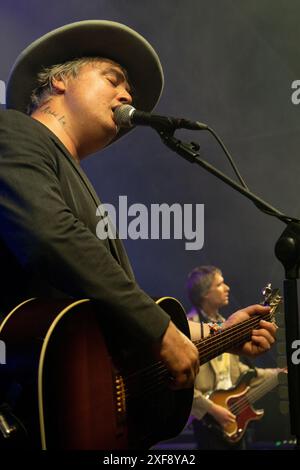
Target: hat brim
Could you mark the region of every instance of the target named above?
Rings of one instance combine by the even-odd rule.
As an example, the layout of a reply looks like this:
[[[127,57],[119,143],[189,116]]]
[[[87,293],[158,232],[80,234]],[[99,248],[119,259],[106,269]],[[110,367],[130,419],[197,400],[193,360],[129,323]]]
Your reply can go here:
[[[37,75],[43,67],[47,67],[82,57],[101,57],[110,59],[116,62],[126,69],[135,94],[134,106],[144,111],[152,111],[161,96],[164,80],[161,64],[158,56],[153,48],[145,38],[130,28],[122,24],[104,20],[86,20],[63,26],[48,33],[30,44],[18,57],[10,73],[6,90],[6,107],[26,113],[32,91],[37,87]],[[131,129],[121,129],[115,140],[126,133]]]

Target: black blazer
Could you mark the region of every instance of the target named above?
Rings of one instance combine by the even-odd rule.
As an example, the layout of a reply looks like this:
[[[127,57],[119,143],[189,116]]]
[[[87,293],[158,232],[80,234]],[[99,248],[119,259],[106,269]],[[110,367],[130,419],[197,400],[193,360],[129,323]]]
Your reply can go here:
[[[3,282],[0,295],[0,309],[4,313],[24,299],[34,296],[90,298],[96,301],[103,315],[109,315],[115,324],[120,323],[131,335],[144,341],[153,342],[162,335],[168,325],[169,317],[154,301],[141,290],[135,281],[126,253],[120,240],[99,240],[96,235],[96,226],[100,219],[95,213],[100,202],[86,176],[59,139],[44,125],[24,114],[13,110],[0,110],[0,258]]]

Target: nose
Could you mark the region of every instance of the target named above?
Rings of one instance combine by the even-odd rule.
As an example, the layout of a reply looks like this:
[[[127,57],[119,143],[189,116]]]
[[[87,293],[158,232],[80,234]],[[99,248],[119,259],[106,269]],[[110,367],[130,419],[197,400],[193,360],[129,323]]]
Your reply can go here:
[[[119,93],[118,98],[119,102],[121,102],[123,104],[132,104],[133,99],[129,91],[127,91],[124,87]]]

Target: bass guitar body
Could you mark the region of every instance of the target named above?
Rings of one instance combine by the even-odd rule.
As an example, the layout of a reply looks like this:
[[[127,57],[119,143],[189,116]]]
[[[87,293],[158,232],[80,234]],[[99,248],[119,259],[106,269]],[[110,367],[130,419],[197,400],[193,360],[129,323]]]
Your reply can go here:
[[[254,420],[258,420],[262,418],[264,414],[264,410],[256,410],[252,407],[247,395],[250,389],[249,384],[251,380],[256,374],[254,370],[251,369],[242,375],[236,386],[226,390],[217,390],[211,394],[209,398],[216,404],[225,408],[232,412],[236,417],[235,422],[227,424],[223,430],[223,435],[226,440],[234,444],[240,441],[244,434],[249,423]]]

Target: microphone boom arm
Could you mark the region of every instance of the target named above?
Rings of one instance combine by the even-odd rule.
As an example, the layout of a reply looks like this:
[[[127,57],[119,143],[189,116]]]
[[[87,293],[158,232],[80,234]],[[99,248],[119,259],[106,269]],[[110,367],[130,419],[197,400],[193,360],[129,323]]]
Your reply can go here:
[[[201,158],[197,150],[201,147],[194,143],[186,143],[178,139],[173,135],[163,131],[158,131],[159,134],[164,144],[186,160],[191,163],[195,163],[202,167],[215,176],[252,201],[261,210],[272,216],[276,217],[287,224],[291,222],[300,222],[299,220],[292,217],[287,216],[239,184],[209,163]],[[206,130],[209,130],[208,126]]]

